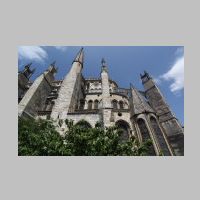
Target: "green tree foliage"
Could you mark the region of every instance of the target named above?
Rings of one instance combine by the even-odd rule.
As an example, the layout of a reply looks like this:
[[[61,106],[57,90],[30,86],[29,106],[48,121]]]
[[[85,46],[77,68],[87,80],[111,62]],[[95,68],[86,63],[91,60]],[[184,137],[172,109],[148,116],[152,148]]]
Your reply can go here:
[[[28,156],[28,155],[35,156],[48,156],[65,155],[65,146],[63,143],[63,139],[55,129],[55,128],[52,122],[45,120],[39,120],[37,121],[33,120],[29,120],[19,119],[18,124],[18,153],[19,155]]]
[[[120,138],[122,131],[116,127],[110,127],[103,130],[101,123],[96,124],[95,128],[91,128],[84,120],[75,125],[74,126],[73,121],[63,121],[59,123],[60,127],[63,123],[67,123],[68,129],[63,137],[56,131],[55,127],[51,121],[43,120],[29,120],[19,119],[18,146],[18,154],[22,156],[141,156],[148,155],[149,147],[152,143],[149,141],[144,142],[146,143],[141,144],[133,137],[123,142]]]

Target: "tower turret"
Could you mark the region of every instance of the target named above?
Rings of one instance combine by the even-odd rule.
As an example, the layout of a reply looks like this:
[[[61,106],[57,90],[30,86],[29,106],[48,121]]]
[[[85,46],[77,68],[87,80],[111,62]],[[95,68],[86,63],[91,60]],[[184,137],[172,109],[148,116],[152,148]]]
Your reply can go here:
[[[29,64],[24,67],[24,70],[19,72],[18,75],[18,103],[19,103],[28,89],[28,85],[30,77],[31,77],[35,70],[35,67],[34,69],[30,69],[30,67],[32,63]]]

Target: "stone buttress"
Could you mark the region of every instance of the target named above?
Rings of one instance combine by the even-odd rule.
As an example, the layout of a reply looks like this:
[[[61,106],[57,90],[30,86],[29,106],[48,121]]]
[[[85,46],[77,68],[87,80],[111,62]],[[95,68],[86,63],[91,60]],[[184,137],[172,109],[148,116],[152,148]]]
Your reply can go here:
[[[45,105],[46,99],[49,94],[51,90],[51,85],[54,80],[54,74],[56,73],[57,69],[52,65],[50,65],[48,69],[37,78],[36,78],[34,82],[30,87],[18,105],[18,116],[23,117],[36,117],[38,113],[37,114],[38,110],[42,110]]]

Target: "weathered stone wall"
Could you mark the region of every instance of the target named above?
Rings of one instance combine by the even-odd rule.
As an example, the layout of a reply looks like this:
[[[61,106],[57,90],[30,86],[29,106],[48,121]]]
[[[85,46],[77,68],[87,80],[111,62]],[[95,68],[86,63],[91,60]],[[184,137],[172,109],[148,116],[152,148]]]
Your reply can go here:
[[[18,76],[18,87],[23,88],[21,89],[25,89],[26,85],[27,85],[29,80],[28,79],[23,73],[19,73]]]
[[[182,134],[175,134],[177,135],[168,136],[168,140],[173,149],[176,156],[184,156],[184,135]]]
[[[179,134],[182,134],[183,132],[182,126],[181,128],[179,121],[178,123],[177,119],[173,118],[164,122],[161,122],[161,124],[165,131],[168,136]]]

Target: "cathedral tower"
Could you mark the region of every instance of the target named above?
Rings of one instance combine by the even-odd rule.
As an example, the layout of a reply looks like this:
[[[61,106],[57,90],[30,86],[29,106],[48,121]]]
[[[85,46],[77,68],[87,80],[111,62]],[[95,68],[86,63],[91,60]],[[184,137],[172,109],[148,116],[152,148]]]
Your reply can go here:
[[[72,64],[71,68],[69,72],[66,76],[63,81],[59,92],[58,97],[55,102],[55,104],[52,110],[51,117],[55,120],[59,118],[61,119],[65,119],[66,118],[68,113],[74,111],[78,100],[78,94],[80,90],[81,85],[81,81],[82,77],[81,72],[83,68],[83,58],[84,56],[83,49],[82,47]]]
[[[145,91],[145,94],[151,106],[155,111],[159,121],[165,132],[174,150],[176,155],[183,155],[183,129],[181,125],[175,116],[170,109],[168,104],[166,102],[161,92],[150,75],[149,75],[145,70],[143,75],[141,75],[142,83],[144,87]]]

